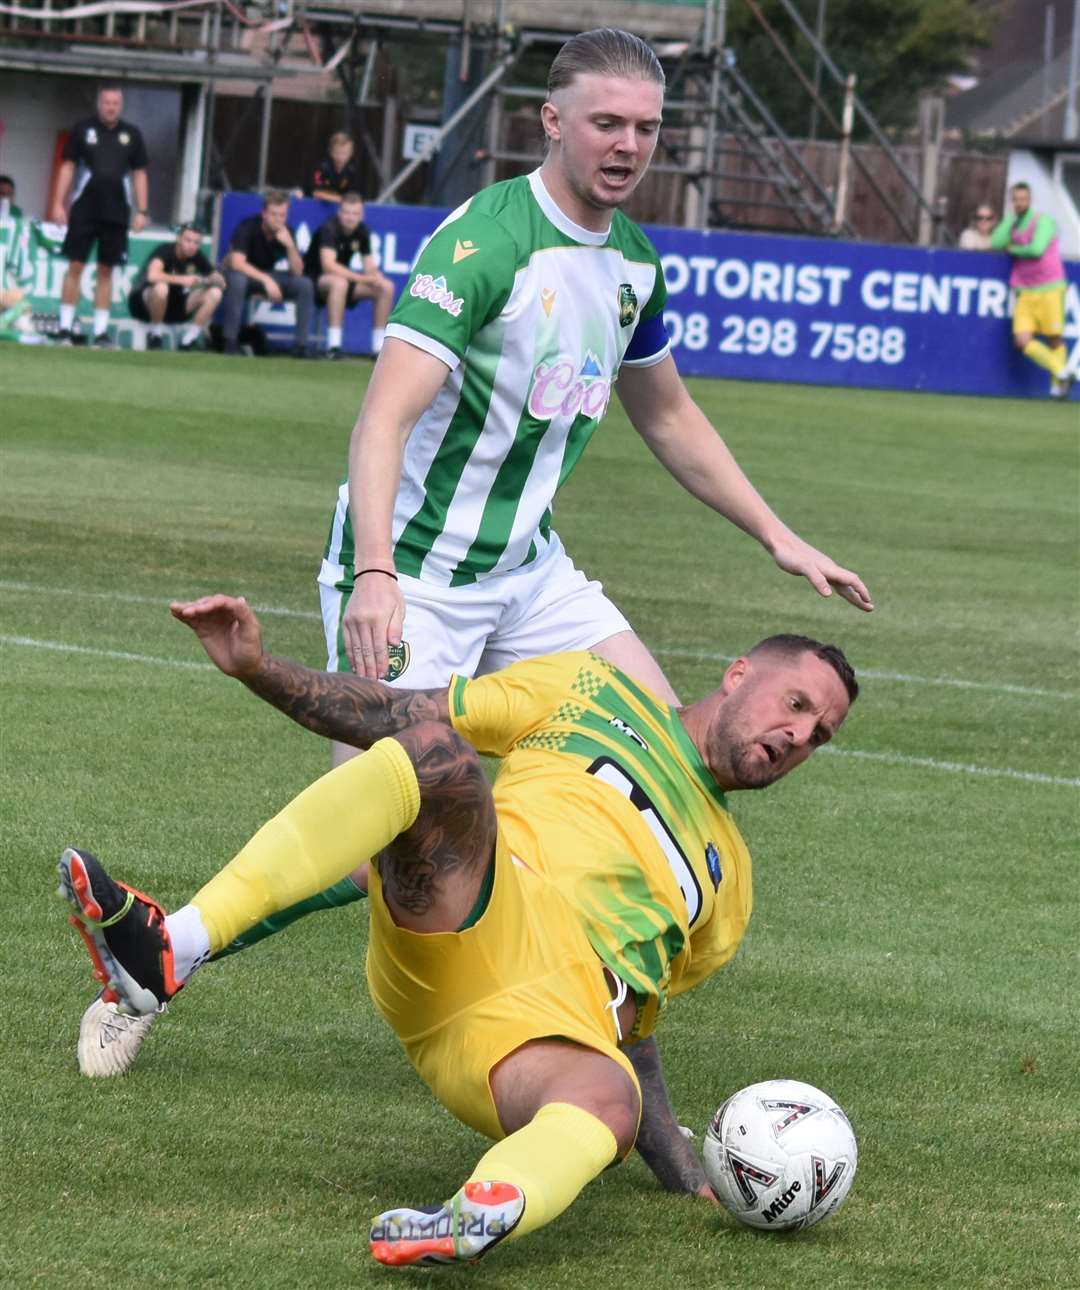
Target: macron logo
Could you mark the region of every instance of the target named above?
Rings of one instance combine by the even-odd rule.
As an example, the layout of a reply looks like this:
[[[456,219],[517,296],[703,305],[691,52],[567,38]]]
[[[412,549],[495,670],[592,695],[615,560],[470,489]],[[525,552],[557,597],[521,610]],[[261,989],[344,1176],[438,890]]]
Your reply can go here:
[[[457,297],[448,289],[445,277],[441,275],[436,278],[429,274],[417,274],[410,287],[410,295],[419,299],[424,299],[434,304],[456,318],[460,316],[464,302],[462,297]]]

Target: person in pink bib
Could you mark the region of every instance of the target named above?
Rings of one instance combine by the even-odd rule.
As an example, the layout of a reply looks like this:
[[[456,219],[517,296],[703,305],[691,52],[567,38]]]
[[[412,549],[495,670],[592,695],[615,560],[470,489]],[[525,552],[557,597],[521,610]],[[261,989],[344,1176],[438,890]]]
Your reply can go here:
[[[1066,399],[1077,374],[1068,369],[1068,354],[1063,339],[1066,280],[1059,247],[1056,222],[1049,215],[1038,214],[1031,208],[1031,186],[1021,181],[1010,189],[1013,212],[1005,215],[991,236],[991,249],[1008,251],[1013,261],[1009,284],[1016,292],[1012,323],[1014,344],[1026,357],[1049,372],[1051,376],[1050,397]]]

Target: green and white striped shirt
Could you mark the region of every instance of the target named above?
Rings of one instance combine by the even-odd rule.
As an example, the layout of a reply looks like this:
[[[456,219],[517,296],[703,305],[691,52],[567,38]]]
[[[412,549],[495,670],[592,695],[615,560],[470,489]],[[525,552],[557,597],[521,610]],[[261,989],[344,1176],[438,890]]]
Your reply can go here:
[[[537,172],[488,187],[450,214],[426,245],[385,332],[440,358],[451,369],[439,393],[415,425],[406,446],[391,530],[398,571],[442,585],[464,585],[533,561],[549,539],[552,501],[604,414],[621,364],[648,366],[669,352],[662,316],[666,293],[658,254],[644,233],[618,210],[607,233],[594,233],[573,223],[553,201]],[[351,569],[354,555],[345,484],[326,552],[327,562]]]

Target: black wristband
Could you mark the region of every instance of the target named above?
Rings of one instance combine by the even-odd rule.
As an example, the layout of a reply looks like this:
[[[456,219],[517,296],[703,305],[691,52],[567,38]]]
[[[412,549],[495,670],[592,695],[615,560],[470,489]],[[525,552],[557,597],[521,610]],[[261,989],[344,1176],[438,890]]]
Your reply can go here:
[[[379,573],[389,577],[398,582],[398,577],[395,572],[378,568],[370,568],[357,571],[354,576],[356,579],[369,573]]]

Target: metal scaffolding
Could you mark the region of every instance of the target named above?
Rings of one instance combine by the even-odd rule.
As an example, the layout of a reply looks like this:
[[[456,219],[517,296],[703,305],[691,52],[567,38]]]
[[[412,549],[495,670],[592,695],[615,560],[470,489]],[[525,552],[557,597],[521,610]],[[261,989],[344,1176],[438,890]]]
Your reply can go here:
[[[514,79],[530,51],[563,43],[581,18],[569,7],[522,6],[510,0],[469,0],[397,9],[357,0],[329,0],[303,5],[290,0],[266,0],[242,5],[231,0],[185,0],[186,8],[163,0],[156,13],[112,11],[81,17],[67,17],[66,0],[5,0],[9,12],[0,16],[0,67],[190,85],[181,132],[186,153],[197,147],[197,165],[185,160],[203,190],[215,175],[227,184],[228,145],[214,153],[212,124],[219,87],[242,82],[255,88],[247,104],[230,119],[229,137],[236,139],[259,114],[257,188],[266,186],[275,85],[305,77],[331,78],[341,91],[345,127],[357,137],[378,178],[378,201],[391,201],[414,174],[460,131],[482,121],[484,145],[476,156],[484,182],[494,179],[498,162],[537,163],[543,154],[507,144],[509,107],[545,97],[543,86]],[[707,0],[697,12],[697,32],[688,35],[689,8],[680,12],[665,34],[655,13],[648,35],[668,75],[665,128],[652,171],[683,179],[682,220],[692,226],[753,226],[754,213],[778,211],[798,230],[820,234],[858,235],[846,205],[847,177],[855,169],[890,214],[903,241],[932,238],[939,214],[855,92],[854,79],[839,70],[791,0],[780,0],[799,37],[813,51],[818,80],[812,84],[789,47],[754,0]],[[430,138],[423,152],[403,165],[397,164],[398,100],[375,92],[377,62],[386,50],[420,39],[444,41],[460,51],[462,82],[475,54],[484,68]],[[736,53],[725,44],[727,13],[733,3],[744,3],[808,94],[816,118],[839,139],[841,180],[828,186],[814,171],[738,65]],[[854,119],[873,136],[910,201],[897,205],[850,144]],[[846,110],[835,115],[819,88],[822,72],[844,91]],[[509,20],[533,12],[560,21],[547,26]],[[369,129],[372,108],[382,109],[380,137]]]

